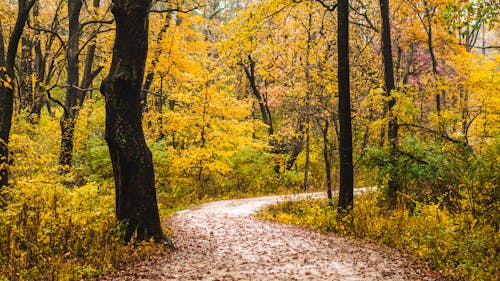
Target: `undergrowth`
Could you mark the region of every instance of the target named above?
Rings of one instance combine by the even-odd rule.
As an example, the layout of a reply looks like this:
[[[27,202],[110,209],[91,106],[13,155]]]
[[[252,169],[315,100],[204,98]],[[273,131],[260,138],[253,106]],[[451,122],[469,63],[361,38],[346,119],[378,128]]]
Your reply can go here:
[[[454,280],[496,280],[500,274],[499,264],[500,235],[492,225],[479,223],[477,219],[471,214],[466,212],[453,214],[437,204],[419,204],[412,210],[401,208],[393,210],[388,210],[379,206],[376,194],[367,194],[357,198],[352,214],[341,218],[337,217],[337,209],[330,206],[326,199],[295,202],[285,202],[271,206],[259,213],[258,217],[278,222],[303,226],[323,232],[332,232],[347,236],[378,242],[405,251],[429,263],[436,269]]]
[[[82,167],[77,165],[66,174],[62,174],[57,162],[59,140],[57,136],[58,124],[53,117],[43,115],[38,126],[34,127],[24,118],[17,118],[15,129],[11,136],[10,146],[11,154],[11,186],[1,190],[4,206],[0,214],[0,280],[75,280],[92,278],[110,271],[130,262],[142,260],[152,253],[156,246],[150,243],[139,245],[127,245],[123,242],[119,224],[114,213],[114,191],[108,181],[95,181],[82,177],[78,170]]]
[[[74,165],[63,170],[58,164],[60,133],[59,118],[43,114],[38,124],[33,124],[21,113],[16,116],[9,144],[11,154],[10,173],[10,186],[1,190],[0,203],[4,208],[0,213],[0,280],[73,280],[88,279],[105,274],[127,264],[158,254],[163,248],[152,243],[126,245],[122,240],[121,228],[115,216],[115,199],[112,169],[107,146],[104,140],[104,105],[102,99],[87,100],[80,114],[75,133]],[[158,204],[163,223],[175,211],[212,200],[272,194],[295,190],[281,188],[285,179],[276,177],[272,167],[268,166],[270,154],[259,154],[255,148],[245,147],[217,160],[229,168],[221,175],[218,170],[205,169],[201,180],[196,177],[198,170],[180,166],[176,164],[189,160],[189,150],[177,152],[173,150],[165,140],[157,140],[146,134],[154,159]],[[164,224],[164,230],[169,234],[169,228]]]

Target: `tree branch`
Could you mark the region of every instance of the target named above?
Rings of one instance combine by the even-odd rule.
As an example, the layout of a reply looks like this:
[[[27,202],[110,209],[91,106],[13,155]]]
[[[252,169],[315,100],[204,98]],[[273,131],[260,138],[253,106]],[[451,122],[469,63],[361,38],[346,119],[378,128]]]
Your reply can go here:
[[[37,27],[31,26],[29,18],[26,23],[28,27],[29,28],[36,31],[42,32],[49,33],[55,36],[60,42],[63,47],[66,48],[66,43],[60,35],[56,32],[52,30],[40,27]]]
[[[431,133],[435,135],[439,136],[451,142],[456,144],[461,145],[467,146],[467,144],[465,141],[461,140],[455,139],[449,136],[444,132],[437,131],[433,129],[425,127],[420,125],[414,124],[399,124],[400,127],[416,128],[426,132]]]
[[[326,3],[326,1],[320,0],[316,0],[316,2],[320,3],[326,10],[331,12],[335,11],[335,10],[337,7],[337,3]]]
[[[99,24],[103,25],[106,24],[112,24],[114,23],[114,19],[110,19],[112,20],[92,20],[85,22],[81,23],[80,25],[80,29],[83,29],[86,25],[95,24]]]

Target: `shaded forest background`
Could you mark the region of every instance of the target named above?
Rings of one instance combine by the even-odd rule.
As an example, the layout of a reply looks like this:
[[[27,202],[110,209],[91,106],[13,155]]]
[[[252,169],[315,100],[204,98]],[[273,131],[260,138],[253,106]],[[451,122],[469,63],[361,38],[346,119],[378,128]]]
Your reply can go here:
[[[395,90],[387,92],[383,71],[380,6],[378,1],[350,1],[351,96],[354,178],[355,187],[378,186],[378,191],[356,200],[351,214],[339,222],[334,201],[299,203],[270,210],[265,217],[382,242],[409,252],[457,279],[487,280],[498,276],[499,228],[498,180],[500,89],[498,42],[498,5],[497,1],[393,0],[389,9]],[[154,2],[150,12],[149,48],[141,99],[144,134],[152,152],[159,209],[163,220],[176,210],[208,200],[305,191],[336,191],[339,184],[339,152],[336,2],[328,1],[210,1]],[[122,244],[123,226],[116,220],[113,170],[105,138],[105,100],[98,89],[111,64],[115,23],[108,0],[78,1],[0,1],[1,101],[12,96],[14,117],[8,145],[10,156],[1,171],[9,167],[9,184],[1,188],[0,239],[0,280],[69,280],[96,276],[151,253],[154,246],[146,243],[140,247]],[[16,19],[24,10],[28,13],[18,48],[10,53],[18,58],[9,68],[9,46],[16,31]],[[395,146],[388,135],[390,120],[398,120],[398,135]]]

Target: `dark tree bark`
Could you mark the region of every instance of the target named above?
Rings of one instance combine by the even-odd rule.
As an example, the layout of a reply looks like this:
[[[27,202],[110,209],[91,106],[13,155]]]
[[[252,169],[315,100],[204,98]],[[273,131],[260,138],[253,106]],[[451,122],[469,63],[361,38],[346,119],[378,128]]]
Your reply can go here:
[[[351,117],[350,94],[350,78],[349,55],[349,0],[339,0],[337,5],[338,27],[338,82],[339,96],[338,109],[340,130],[339,141],[340,165],[340,180],[339,203],[339,209],[344,210],[348,210],[352,208],[353,204],[353,184],[354,180],[353,173],[352,148],[352,132]]]
[[[84,101],[89,88],[91,87],[93,81],[104,67],[99,67],[93,71],[93,65],[96,48],[95,36],[93,41],[87,48],[87,53],[84,65],[83,76],[80,86],[78,83],[80,78],[79,67],[79,51],[80,53],[79,43],[81,32],[81,26],[79,21],[79,17],[83,2],[80,0],[69,0],[68,5],[68,9],[70,17],[69,22],[69,39],[67,49],[67,76],[68,74],[65,104],[65,110],[61,120],[61,133],[62,135],[60,157],[59,161],[60,165],[72,166],[74,139],[74,131],[77,118]],[[94,8],[100,7],[100,0],[94,0],[93,3]]]
[[[305,144],[305,157],[304,174],[304,178],[302,186],[302,188],[305,192],[306,191],[308,187],[308,183],[310,164],[310,132],[309,125],[306,125],[309,127],[306,129]]]
[[[32,65],[32,56],[33,44],[32,37],[31,39],[28,33],[24,33],[21,40],[21,52],[22,56],[19,65],[18,75],[19,87],[19,102],[17,110],[20,111],[30,108],[33,103],[32,78],[32,74],[33,70]]]
[[[44,99],[42,82],[45,76],[45,59],[42,52],[42,46],[40,38],[40,31],[35,31],[34,47],[35,61],[34,65],[35,83],[35,92],[33,96],[33,103],[31,107],[31,116],[30,120],[34,123],[38,123],[39,119],[40,119],[41,111]],[[33,17],[36,22],[39,15],[39,3],[36,3],[33,8]]]
[[[307,88],[305,99],[305,107],[304,105],[306,127],[305,136],[305,151],[306,153],[305,158],[304,177],[303,186],[303,190],[306,191],[308,186],[309,171],[310,165],[310,145],[311,117],[311,96],[312,92],[311,79],[310,71],[311,67],[309,59],[310,55],[312,39],[311,28],[312,30],[312,15],[313,14],[309,13],[308,21],[307,36],[307,42],[305,62],[305,77]]]
[[[71,166],[72,164],[74,131],[76,120],[78,97],[79,69],[79,42],[81,31],[79,19],[80,14],[83,3],[81,0],[68,0],[68,14],[69,20],[68,37],[68,41],[66,53],[67,65],[67,85],[64,105],[65,109],[60,121],[61,131],[61,144],[59,162],[60,165]]]
[[[116,213],[119,220],[126,223],[124,241],[130,241],[136,231],[138,240],[146,240],[152,237],[158,242],[166,239],[161,227],[154,184],[154,176],[152,155],[145,141],[142,125],[142,115],[141,96],[148,45],[148,15],[152,0],[113,0],[112,12],[116,23],[116,36],[113,49],[113,57],[109,74],[101,84],[101,92],[105,95],[106,107],[106,126],[105,137],[108,144],[112,162],[115,182],[116,198]]]
[[[431,58],[432,67],[432,71],[435,76],[439,75],[438,70],[437,64],[437,59],[435,55],[433,43],[433,31],[432,24],[434,16],[434,9],[436,8],[432,8],[426,5],[425,10],[426,16],[428,20],[427,35],[428,35],[427,40],[428,50],[430,54]],[[440,116],[441,110],[441,95],[440,93],[436,93],[435,97],[436,109],[438,116]]]
[[[257,78],[255,72],[255,67],[256,63],[252,56],[248,54],[248,65],[242,62],[238,64],[243,67],[244,71],[249,83],[251,91],[256,100],[257,100],[262,117],[263,122],[268,126],[268,134],[272,136],[274,132],[272,118],[269,107],[266,101],[260,91],[257,85]]]
[[[30,27],[35,30],[35,42],[34,46],[35,56],[35,66],[34,70],[36,79],[35,85],[36,93],[31,111],[32,115],[30,120],[34,123],[38,122],[40,118],[42,108],[45,104],[50,115],[53,116],[53,113],[50,108],[50,103],[46,93],[54,74],[58,69],[56,66],[56,60],[64,50],[62,46],[58,47],[54,52],[52,48],[53,48],[57,33],[49,33],[44,45],[43,44],[44,50],[43,51],[40,36],[41,30],[37,29],[39,20],[39,3],[37,2],[33,8],[33,14],[34,22],[37,23],[36,27]],[[60,15],[65,3],[63,0],[59,0],[50,26],[50,30],[55,31],[60,29]]]
[[[0,52],[0,80],[13,79],[15,74],[14,69],[19,42],[31,9],[35,1],[19,0],[18,3],[18,12],[16,22],[13,30],[10,36],[6,56],[5,53],[3,36],[0,36]],[[8,186],[8,174],[9,152],[8,147],[10,131],[12,122],[14,95],[14,86],[7,87],[2,83],[0,83],[0,189],[4,186]],[[0,34],[1,32],[1,20],[0,22]]]
[[[302,120],[298,120],[298,127],[295,132],[295,135],[291,138],[289,146],[291,147],[290,156],[287,161],[286,163],[285,170],[290,171],[295,163],[298,157],[298,156],[302,151],[304,147],[304,136],[305,132],[304,127]]]
[[[395,89],[393,60],[392,55],[392,50],[390,26],[389,11],[389,0],[380,0],[380,6],[382,22],[382,50],[384,70],[385,90],[385,94],[388,99],[387,106],[389,116],[388,129],[388,137],[390,148],[390,160],[392,168],[390,178],[388,184],[388,194],[389,200],[393,203],[395,203],[396,194],[399,189],[397,177],[396,162],[395,155],[396,155],[398,139],[398,129],[397,118],[392,114],[392,110],[396,102],[395,98],[391,98],[391,91]]]
[[[410,73],[411,66],[413,62],[414,50],[414,46],[413,42],[411,43],[410,44],[410,52],[408,56],[404,70],[402,79],[402,83],[406,85],[408,82],[408,80]]]
[[[328,139],[329,129],[329,122],[330,122],[328,118],[324,118],[324,126],[321,126],[322,135],[323,141],[323,155],[325,167],[326,180],[327,188],[327,198],[331,204],[333,196],[332,191],[332,187],[331,166],[331,161],[329,145]]]

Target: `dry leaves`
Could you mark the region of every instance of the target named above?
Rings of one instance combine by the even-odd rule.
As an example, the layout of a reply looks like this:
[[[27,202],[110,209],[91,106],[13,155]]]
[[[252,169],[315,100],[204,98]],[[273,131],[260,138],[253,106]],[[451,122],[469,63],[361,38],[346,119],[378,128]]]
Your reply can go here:
[[[249,199],[212,202],[195,208],[177,213],[171,221],[175,235],[173,239],[178,249],[175,253],[150,262],[128,268],[101,280],[279,280],[436,280],[424,266],[396,252],[373,245],[358,242],[332,235],[328,236],[296,227],[267,222],[254,219],[251,214],[266,205],[274,203],[283,198],[274,196]]]

